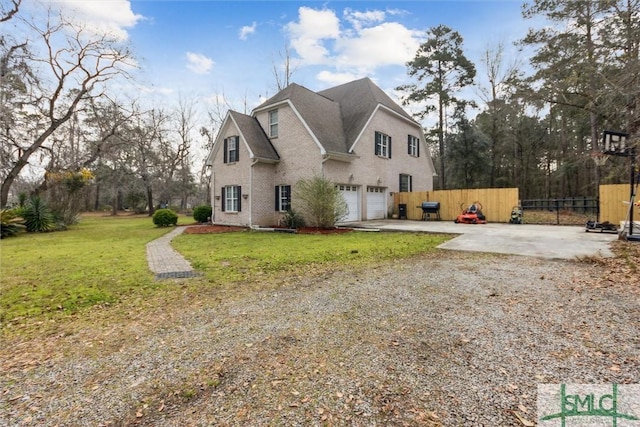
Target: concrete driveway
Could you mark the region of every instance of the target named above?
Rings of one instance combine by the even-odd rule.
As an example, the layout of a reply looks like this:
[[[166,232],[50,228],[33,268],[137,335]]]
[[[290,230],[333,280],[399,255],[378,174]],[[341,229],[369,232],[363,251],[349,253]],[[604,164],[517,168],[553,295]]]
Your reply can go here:
[[[459,234],[459,236],[439,246],[439,248],[451,250],[498,253],[531,256],[552,259],[573,259],[585,257],[610,257],[614,256],[610,248],[610,243],[618,239],[618,235],[614,234],[595,232],[585,232],[585,226],[562,226],[494,223],[480,224],[456,224],[451,221],[374,220],[347,224],[354,227],[395,231],[414,231],[436,233]]]

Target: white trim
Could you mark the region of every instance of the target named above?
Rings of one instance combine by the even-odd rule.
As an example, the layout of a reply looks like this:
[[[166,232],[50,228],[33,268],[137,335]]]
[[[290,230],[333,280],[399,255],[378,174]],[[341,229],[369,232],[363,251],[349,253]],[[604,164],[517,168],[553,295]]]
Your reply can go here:
[[[351,162],[355,159],[359,158],[359,156],[352,154],[343,153],[335,152],[327,152],[327,153],[323,155],[322,163],[324,163],[329,160],[334,160],[339,161],[346,162],[350,163]]]
[[[379,109],[383,109],[390,113],[407,122],[417,127],[423,135],[422,127],[416,121],[409,119],[386,106],[382,104],[378,104],[374,110],[367,120],[365,124],[362,128],[351,147],[350,146],[349,152],[353,152],[356,146],[360,140],[363,134],[373,119],[374,115],[378,112]]]
[[[275,104],[271,104],[258,110],[253,110],[252,116],[255,118],[256,112],[269,111],[277,108],[277,106],[288,105],[292,110],[305,129],[309,134],[317,146],[320,150],[321,155],[326,155],[327,153],[325,149],[319,141],[299,112],[290,100],[291,99],[287,99]],[[279,121],[280,123],[280,116]]]

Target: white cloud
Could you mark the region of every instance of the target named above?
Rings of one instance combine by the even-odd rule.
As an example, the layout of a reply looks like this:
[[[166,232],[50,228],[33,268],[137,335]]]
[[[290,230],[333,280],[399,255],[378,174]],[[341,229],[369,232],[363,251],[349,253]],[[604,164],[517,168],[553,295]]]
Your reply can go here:
[[[246,40],[248,35],[256,33],[255,32],[257,27],[257,23],[254,21],[251,26],[245,26],[241,27],[239,35],[240,40]]]
[[[85,23],[87,27],[96,33],[106,33],[120,40],[126,40],[128,37],[127,29],[136,25],[141,20],[145,18],[142,15],[133,13],[130,0],[91,1],[49,0],[47,1],[53,7],[65,12],[66,16],[76,22]]]
[[[336,59],[336,63],[339,68],[354,68],[366,70],[370,72],[378,67],[390,65],[403,65],[414,57],[419,45],[418,33],[409,29],[398,23],[391,22],[381,24],[374,27],[364,28],[353,37],[339,39],[336,43],[336,49],[339,53]]]
[[[411,30],[397,22],[385,22],[388,16],[402,15],[402,11],[395,10],[387,11],[376,10],[363,12],[347,8],[343,14],[345,27],[341,28],[341,23],[334,11],[325,9],[317,10],[301,6],[297,22],[291,22],[286,26],[293,50],[300,57],[301,65],[332,65],[335,69],[324,76],[334,75],[338,76],[342,74],[363,75],[373,74],[377,68],[392,65],[403,66],[414,57],[420,43],[421,32]]]
[[[328,87],[335,86],[353,81],[365,76],[349,73],[341,73],[326,71],[327,70],[319,72],[315,77],[320,81],[328,84]]]
[[[204,55],[198,53],[186,52],[187,63],[186,67],[191,71],[197,74],[208,74],[214,65],[214,61]]]
[[[344,12],[345,19],[352,24],[353,27],[358,31],[362,28],[376,23],[384,21],[386,14],[384,11],[378,11],[380,10],[372,11],[362,12],[350,10],[348,7]]]
[[[340,35],[339,20],[334,12],[326,9],[320,10],[316,10],[306,7],[299,8],[299,22],[290,22],[286,27],[290,35],[292,46],[301,58],[303,63],[308,64],[322,64],[326,62],[330,52],[324,45],[325,40],[337,39]]]

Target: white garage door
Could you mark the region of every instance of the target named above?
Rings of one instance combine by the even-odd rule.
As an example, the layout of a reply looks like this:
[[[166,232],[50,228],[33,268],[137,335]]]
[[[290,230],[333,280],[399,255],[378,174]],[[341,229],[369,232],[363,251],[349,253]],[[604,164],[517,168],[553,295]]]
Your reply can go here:
[[[386,204],[386,192],[385,188],[379,187],[367,187],[367,193],[366,195],[367,199],[366,203],[367,209],[366,215],[368,220],[379,219],[384,219],[386,216],[387,207]]]
[[[342,185],[338,185],[337,187],[342,194],[347,204],[348,208],[348,214],[341,222],[357,221],[360,219],[359,210],[358,186]]]

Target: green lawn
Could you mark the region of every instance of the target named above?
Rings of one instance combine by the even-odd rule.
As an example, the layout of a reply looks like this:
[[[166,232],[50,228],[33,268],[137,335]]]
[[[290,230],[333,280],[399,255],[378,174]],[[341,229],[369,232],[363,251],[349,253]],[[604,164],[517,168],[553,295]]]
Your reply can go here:
[[[116,217],[87,216],[83,218],[80,224],[67,231],[41,234],[23,234],[17,237],[0,240],[0,324],[23,317],[33,319],[44,318],[53,313],[72,313],[97,304],[113,304],[131,297],[139,298],[154,295],[160,287],[165,292],[180,292],[179,287],[170,287],[175,282],[155,280],[146,263],[146,243],[170,231],[166,228],[155,228],[150,218],[126,216]],[[203,273],[203,278],[187,279],[189,289],[197,293],[216,286],[267,286],[290,280],[296,276],[346,267],[353,268],[370,265],[386,259],[396,259],[430,251],[449,236],[406,233],[372,233],[356,232],[332,235],[312,235],[242,231],[233,233],[180,235],[173,241],[174,247],[186,256],[195,268]]]
[[[449,236],[418,233],[394,233],[356,232],[324,235],[316,234],[298,234],[259,232],[240,232],[209,235],[182,235],[173,240],[173,246],[190,260],[194,268],[204,273],[207,280],[220,283],[233,282],[244,283],[276,277],[289,277],[307,274],[311,271],[371,265],[384,260],[406,257],[432,250],[441,243],[447,240]]]

